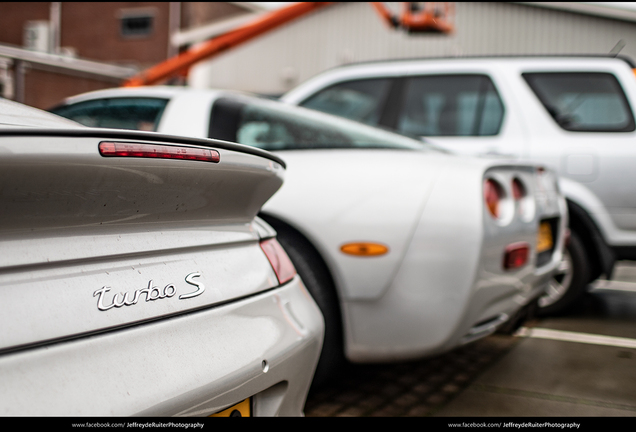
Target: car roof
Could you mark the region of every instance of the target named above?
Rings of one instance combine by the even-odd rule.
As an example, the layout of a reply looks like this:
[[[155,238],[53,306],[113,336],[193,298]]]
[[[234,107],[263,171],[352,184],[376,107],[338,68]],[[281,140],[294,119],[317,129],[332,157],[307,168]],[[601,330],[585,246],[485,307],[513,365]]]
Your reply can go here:
[[[308,85],[314,85],[319,80],[336,78],[340,79],[352,77],[358,78],[365,74],[371,77],[375,75],[389,74],[393,76],[400,76],[418,72],[422,70],[437,69],[460,70],[490,68],[513,64],[525,68],[543,67],[550,68],[583,68],[595,66],[622,65],[636,70],[636,64],[629,57],[610,55],[520,55],[439,57],[412,58],[366,61],[346,64],[327,69],[315,75],[283,95],[280,100],[286,101],[296,96],[297,91],[303,93]]]
[[[335,83],[350,80],[408,76],[424,73],[440,73],[444,74],[461,73],[481,73],[511,67],[519,70],[538,71],[539,69],[585,71],[592,68],[607,69],[625,68],[636,69],[636,65],[629,57],[612,55],[594,55],[578,54],[576,55],[499,55],[477,56],[435,57],[364,61],[337,66],[318,73],[281,96],[280,100],[287,103],[297,104],[303,99],[312,95],[317,91]]]
[[[9,100],[0,98],[0,129],[29,128],[62,128],[66,129],[73,128],[83,128],[85,127],[73,121],[42,110]]]
[[[531,60],[551,61],[555,62],[560,61],[591,59],[617,60],[625,62],[632,68],[636,68],[636,62],[628,56],[611,54],[539,54],[507,55],[479,55],[469,56],[437,57],[399,58],[394,59],[374,60],[365,61],[350,63],[334,67],[329,70],[369,65],[380,65],[397,63],[426,62],[450,61],[454,62],[463,61],[481,62],[486,61],[508,61]]]

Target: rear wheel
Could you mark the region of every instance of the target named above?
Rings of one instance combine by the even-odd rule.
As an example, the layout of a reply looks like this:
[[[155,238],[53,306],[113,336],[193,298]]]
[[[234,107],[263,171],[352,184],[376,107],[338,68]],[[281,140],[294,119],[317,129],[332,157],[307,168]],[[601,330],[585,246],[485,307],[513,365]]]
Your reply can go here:
[[[342,325],[338,298],[331,278],[325,264],[314,248],[304,239],[290,230],[271,224],[278,232],[278,240],[285,250],[293,263],[304,284],[314,299],[321,311],[325,322],[325,330],[323,346],[312,384],[312,388],[317,388],[323,385],[338,374],[346,364],[343,350]]]
[[[538,305],[538,313],[542,316],[562,313],[569,310],[585,291],[590,279],[589,261],[582,241],[576,232],[572,231],[569,242],[564,252],[562,261],[559,265],[557,272],[553,277],[549,284],[547,291],[539,300]]]

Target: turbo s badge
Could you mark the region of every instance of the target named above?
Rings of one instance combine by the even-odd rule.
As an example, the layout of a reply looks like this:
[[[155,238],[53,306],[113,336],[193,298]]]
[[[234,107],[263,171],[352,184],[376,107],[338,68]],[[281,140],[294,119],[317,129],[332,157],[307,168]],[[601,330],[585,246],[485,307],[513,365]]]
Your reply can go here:
[[[123,306],[131,306],[136,304],[143,298],[146,302],[174,297],[177,293],[177,288],[171,283],[166,285],[162,288],[155,286],[153,280],[149,280],[147,287],[133,291],[116,293],[112,297],[106,294],[112,289],[106,285],[94,292],[93,296],[98,297],[97,304],[97,308],[102,311],[106,311],[112,308],[119,308]],[[196,297],[202,294],[205,290],[204,284],[196,279],[201,276],[201,272],[194,272],[189,274],[185,277],[185,281],[190,285],[197,289],[177,296],[181,300]]]

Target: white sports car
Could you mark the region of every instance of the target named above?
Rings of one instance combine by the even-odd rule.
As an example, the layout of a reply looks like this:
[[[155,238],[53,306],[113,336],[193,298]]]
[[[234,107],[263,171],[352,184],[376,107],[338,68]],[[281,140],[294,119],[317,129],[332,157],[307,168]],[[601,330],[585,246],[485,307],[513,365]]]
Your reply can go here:
[[[260,216],[272,225],[326,319],[326,336],[315,382],[321,382],[344,356],[354,362],[396,361],[440,353],[487,335],[535,303],[544,290],[561,259],[566,233],[566,207],[552,172],[526,163],[486,160],[451,155],[418,141],[334,116],[228,91],[198,90],[175,87],[152,87],[105,90],[72,97],[52,111],[90,126],[147,129],[170,134],[221,139],[270,150],[288,162],[286,184],[264,205]]]
[[[0,98],[0,404],[1,416],[273,416],[300,416],[320,353],[324,326],[321,314],[275,237],[275,231],[256,216],[262,204],[282,185],[285,162],[267,152],[236,144],[134,131],[92,129],[42,111]]]

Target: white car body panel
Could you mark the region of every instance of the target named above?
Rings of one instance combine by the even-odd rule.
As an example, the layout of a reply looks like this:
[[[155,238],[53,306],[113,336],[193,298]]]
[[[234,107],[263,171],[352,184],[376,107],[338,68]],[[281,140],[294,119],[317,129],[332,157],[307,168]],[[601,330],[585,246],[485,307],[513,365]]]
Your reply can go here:
[[[158,131],[174,135],[193,136],[205,138],[208,132],[207,127],[211,101],[198,97],[194,94],[187,94],[177,99],[173,99],[174,103],[170,103],[166,108],[159,125]]]
[[[289,187],[274,195],[263,207],[264,213],[273,215],[301,229],[327,259],[341,288],[340,295],[346,300],[371,300],[380,297],[388,288],[409,244],[421,213],[445,159],[441,157],[441,164],[435,166],[436,155],[416,154],[407,159],[400,152],[380,150],[362,152],[354,150],[304,150],[286,152],[282,155],[288,164],[287,177]],[[372,241],[390,246],[390,254],[380,257],[371,257],[366,260],[337,252],[344,243],[363,240]],[[319,188],[314,186],[316,176],[327,167],[329,174]],[[302,205],[298,205],[298,196],[307,196]],[[397,184],[414,186],[397,188]],[[368,260],[374,262],[371,267]]]
[[[307,374],[308,365],[316,362],[317,354],[312,335],[321,332],[322,322],[316,309],[307,309],[309,297],[297,276],[294,281],[273,295],[265,294],[231,305],[174,318],[153,324],[4,355],[0,356],[0,376],[2,383],[0,414],[7,416],[200,416],[217,412],[248,397],[254,397],[254,414],[258,416],[297,416],[302,413],[311,374]],[[307,376],[301,386],[297,386],[299,376]],[[291,356],[288,349],[291,345],[296,347]],[[266,372],[262,369],[264,360],[269,367]]]

